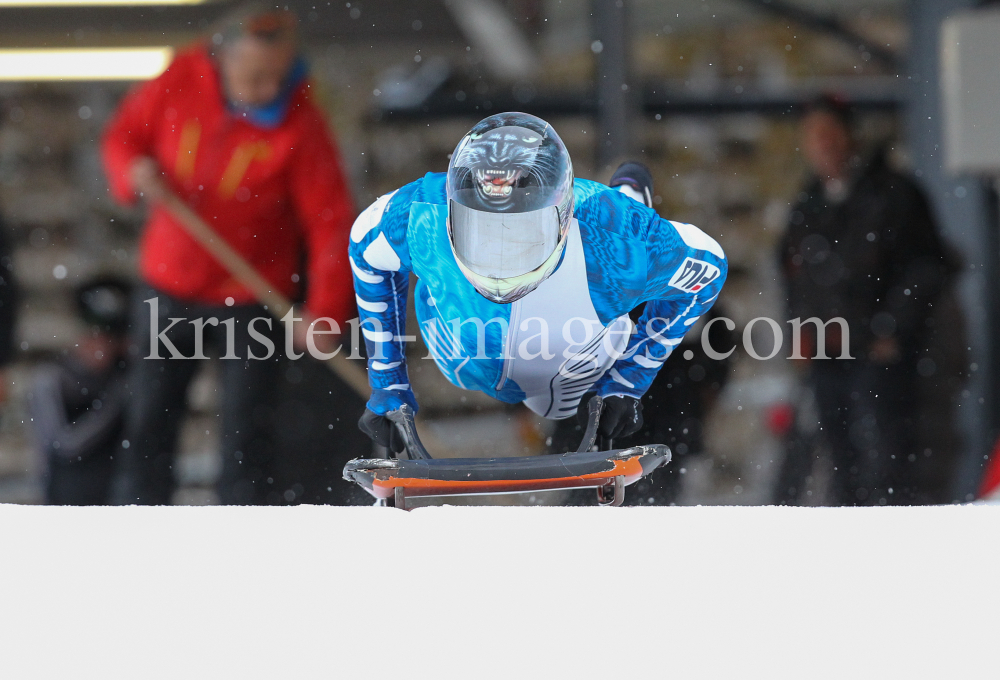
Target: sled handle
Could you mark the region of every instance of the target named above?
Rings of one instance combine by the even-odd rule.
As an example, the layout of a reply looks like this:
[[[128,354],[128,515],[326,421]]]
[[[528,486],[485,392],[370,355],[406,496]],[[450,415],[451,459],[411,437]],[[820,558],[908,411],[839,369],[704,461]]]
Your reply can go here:
[[[433,458],[426,449],[420,439],[415,424],[415,416],[412,406],[405,404],[398,408],[385,414],[396,426],[403,438],[405,451],[409,458],[415,460],[421,459],[428,460]],[[597,440],[599,420],[603,409],[603,399],[599,396],[594,396],[588,403],[588,420],[583,439],[576,452],[586,452],[590,450]]]
[[[421,442],[416,430],[413,407],[405,403],[399,408],[385,414],[396,426],[403,437],[406,454],[412,459],[430,460],[432,457]]]
[[[597,433],[600,417],[603,407],[603,401],[602,397],[595,395],[588,403],[588,420],[584,435],[580,445],[577,450],[578,453],[589,451],[593,446],[597,437]]]

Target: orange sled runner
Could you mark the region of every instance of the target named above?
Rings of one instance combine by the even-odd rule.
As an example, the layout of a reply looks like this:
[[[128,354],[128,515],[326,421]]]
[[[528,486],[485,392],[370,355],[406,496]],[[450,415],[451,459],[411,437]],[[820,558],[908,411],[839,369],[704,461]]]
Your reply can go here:
[[[433,459],[417,437],[411,407],[405,406],[387,415],[401,431],[406,447],[400,459],[354,459],[345,466],[343,478],[357,484],[389,506],[405,509],[407,498],[422,496],[446,496],[526,492],[563,489],[596,488],[600,504],[619,505],[624,501],[625,488],[671,460],[671,452],[667,446],[655,444],[616,450],[590,451],[595,441],[602,403],[598,397],[591,401],[588,426],[578,451],[559,455],[481,459],[471,458]]]

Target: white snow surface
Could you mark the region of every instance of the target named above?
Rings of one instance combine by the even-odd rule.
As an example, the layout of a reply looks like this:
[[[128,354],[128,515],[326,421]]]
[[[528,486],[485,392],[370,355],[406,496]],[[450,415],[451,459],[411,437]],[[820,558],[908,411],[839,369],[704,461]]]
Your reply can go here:
[[[1000,633],[1000,506],[848,509],[748,507],[602,508],[500,507],[432,507],[406,512],[382,508],[295,507],[283,508],[185,507],[72,508],[0,506],[0,678],[181,678],[683,678],[931,678],[998,677]]]

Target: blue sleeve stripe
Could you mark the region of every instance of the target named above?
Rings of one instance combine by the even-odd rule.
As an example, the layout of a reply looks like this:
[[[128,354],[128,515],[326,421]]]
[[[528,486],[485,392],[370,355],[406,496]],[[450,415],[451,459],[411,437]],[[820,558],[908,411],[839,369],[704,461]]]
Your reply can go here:
[[[624,354],[595,386],[599,394],[627,394],[639,398],[647,391],[661,366],[702,314],[708,311],[717,298],[728,272],[728,265],[722,250],[716,241],[692,225],[657,219],[652,224],[646,241],[647,275],[644,297],[647,305]]]
[[[365,340],[368,355],[369,381],[374,390],[367,407],[380,415],[407,403],[416,407],[416,402],[410,390],[405,357],[405,332],[410,260],[406,242],[409,206],[416,187],[415,183],[380,198],[362,214],[352,231],[349,247],[349,260],[354,276],[354,283],[362,334]],[[391,269],[374,266],[365,257],[366,251],[372,254],[371,260]]]

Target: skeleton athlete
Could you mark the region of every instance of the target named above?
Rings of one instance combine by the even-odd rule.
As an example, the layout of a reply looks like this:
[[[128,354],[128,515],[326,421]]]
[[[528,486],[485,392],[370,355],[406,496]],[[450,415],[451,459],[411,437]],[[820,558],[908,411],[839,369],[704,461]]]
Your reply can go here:
[[[663,220],[651,208],[649,172],[639,164],[625,164],[616,174],[617,189],[573,176],[571,160],[557,133],[544,121],[523,113],[503,113],[482,120],[457,145],[447,173],[431,173],[377,200],[358,217],[352,229],[349,254],[369,361],[369,378],[373,392],[359,426],[376,442],[398,452],[404,443],[386,414],[407,404],[418,407],[407,374],[404,336],[410,272],[416,275],[415,304],[420,330],[440,371],[457,387],[480,391],[505,403],[522,402],[543,417],[562,420],[585,408],[592,394],[605,399],[598,432],[611,439],[631,434],[642,425],[640,400],[668,355],[695,321],[713,305],[726,278],[728,264],[718,243],[694,226]],[[638,324],[631,323],[629,312],[646,303]]]

